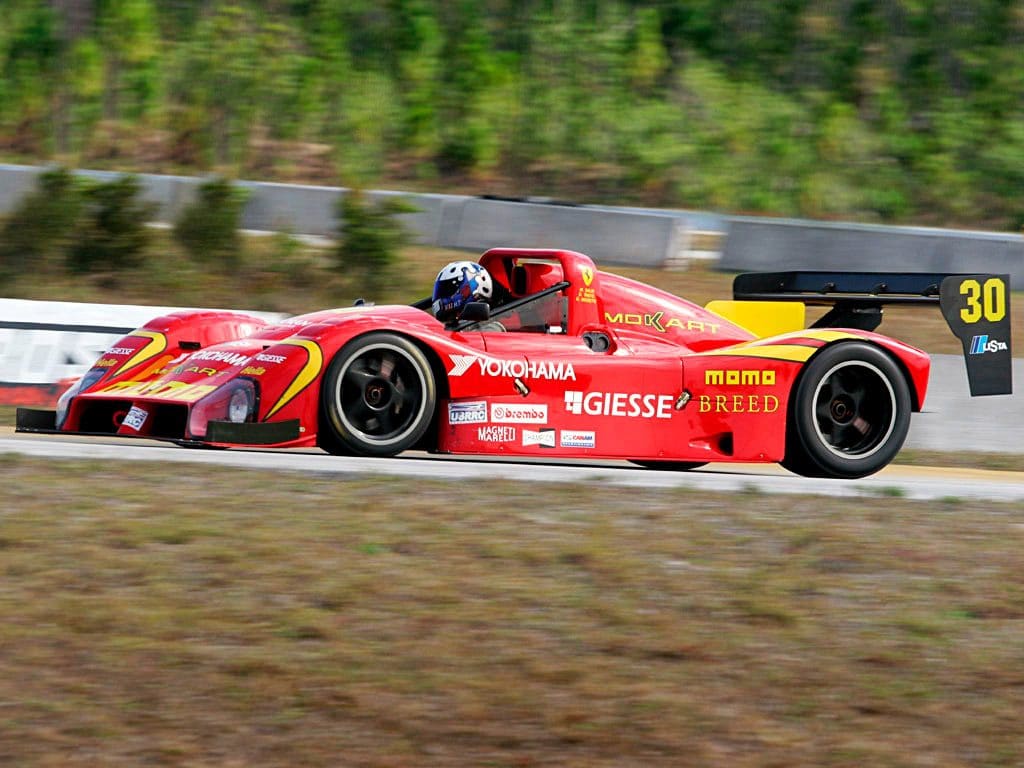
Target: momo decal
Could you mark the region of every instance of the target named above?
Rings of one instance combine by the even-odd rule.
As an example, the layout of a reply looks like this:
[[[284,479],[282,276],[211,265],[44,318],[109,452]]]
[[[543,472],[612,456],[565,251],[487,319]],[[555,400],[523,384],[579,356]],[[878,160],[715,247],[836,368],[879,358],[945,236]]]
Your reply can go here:
[[[568,413],[576,415],[607,416],[638,418],[651,418],[668,419],[672,417],[673,396],[651,394],[590,392],[566,391],[565,396],[565,406]]]
[[[517,360],[501,360],[474,355],[449,354],[453,366],[447,373],[452,377],[458,377],[475,368],[480,375],[491,377],[542,379],[562,381],[568,380],[575,381],[576,377],[572,363]]]
[[[740,369],[736,370],[709,370],[705,370],[704,383],[709,386],[774,386],[776,382],[776,372],[772,370]]]
[[[533,405],[515,404],[492,404],[491,409],[491,421],[498,424],[516,423],[545,424],[548,419],[548,409],[546,404]]]

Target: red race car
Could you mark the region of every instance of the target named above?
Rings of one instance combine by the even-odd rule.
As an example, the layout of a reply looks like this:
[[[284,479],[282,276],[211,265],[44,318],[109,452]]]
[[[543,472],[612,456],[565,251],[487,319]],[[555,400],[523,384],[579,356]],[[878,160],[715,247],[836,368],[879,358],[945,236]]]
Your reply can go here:
[[[447,326],[432,315],[429,298],[412,306],[359,306],[315,312],[275,324],[230,311],[186,311],[156,318],[112,346],[60,399],[56,411],[18,410],[17,430],[157,438],[189,446],[319,447],[334,454],[390,456],[415,448],[440,453],[531,457],[625,459],[650,468],[687,469],[709,462],[776,462],[804,476],[860,477],[875,472],[894,459],[907,434],[911,412],[921,410],[929,376],[929,358],[916,348],[874,332],[886,303],[938,304],[964,346],[972,395],[1011,392],[1008,276],[798,272],[739,275],[734,282],[734,300],[700,306],[644,284],[599,270],[584,254],[563,250],[498,248],[480,257],[502,300],[494,306],[470,301]],[[804,327],[806,305],[829,305],[832,309],[810,328]]]

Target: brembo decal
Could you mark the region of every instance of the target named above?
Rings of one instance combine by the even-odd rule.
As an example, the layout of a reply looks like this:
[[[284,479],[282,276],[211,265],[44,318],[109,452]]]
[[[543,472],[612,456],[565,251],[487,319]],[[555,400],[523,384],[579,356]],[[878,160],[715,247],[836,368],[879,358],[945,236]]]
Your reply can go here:
[[[297,346],[307,350],[307,362],[275,404],[268,412],[264,421],[269,419],[292,400],[311,383],[317,378],[323,366],[323,353],[319,346],[311,340],[299,339],[284,339],[278,344]]]

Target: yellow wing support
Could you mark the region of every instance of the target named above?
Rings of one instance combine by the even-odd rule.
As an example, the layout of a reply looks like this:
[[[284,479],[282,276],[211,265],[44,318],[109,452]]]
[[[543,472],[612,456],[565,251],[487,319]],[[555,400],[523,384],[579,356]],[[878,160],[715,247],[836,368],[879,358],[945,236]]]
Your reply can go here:
[[[804,329],[806,321],[806,308],[803,303],[780,301],[756,301],[716,300],[705,305],[707,309],[748,330],[760,338],[767,337]]]

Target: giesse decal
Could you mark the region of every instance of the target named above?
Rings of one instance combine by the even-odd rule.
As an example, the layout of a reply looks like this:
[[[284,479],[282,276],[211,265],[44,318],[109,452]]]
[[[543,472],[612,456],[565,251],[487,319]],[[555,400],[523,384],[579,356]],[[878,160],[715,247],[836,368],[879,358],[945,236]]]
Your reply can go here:
[[[608,416],[669,419],[672,415],[673,396],[665,395],[626,393],[614,393],[567,391],[565,395],[565,406],[568,413],[576,415]]]

